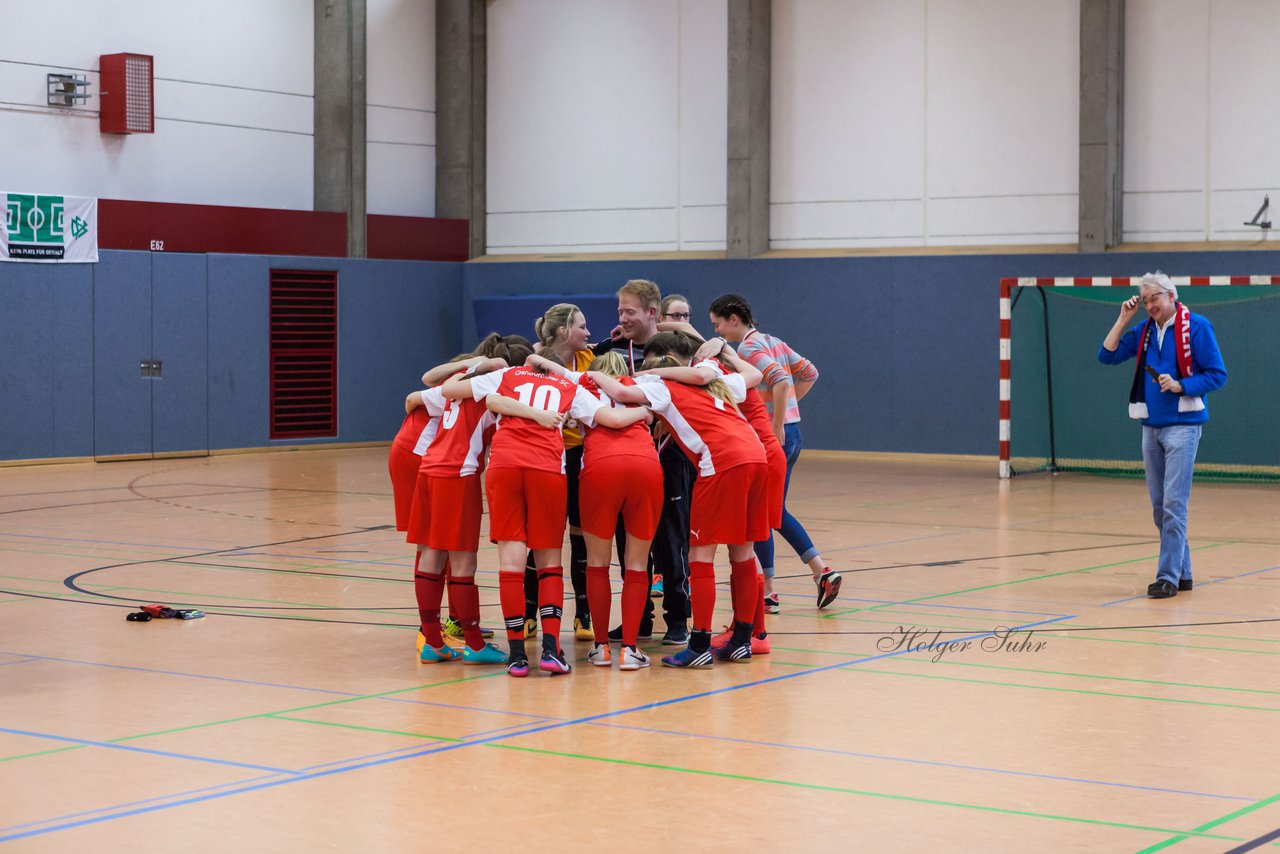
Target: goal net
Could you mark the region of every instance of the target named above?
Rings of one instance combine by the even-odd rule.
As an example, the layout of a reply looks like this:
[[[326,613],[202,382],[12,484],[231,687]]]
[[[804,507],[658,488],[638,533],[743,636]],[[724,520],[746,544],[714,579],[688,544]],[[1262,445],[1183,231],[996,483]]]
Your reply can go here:
[[[1000,311],[1000,478],[1020,473],[1068,470],[1142,476],[1141,429],[1128,415],[1127,404],[1134,366],[1131,360],[1118,367],[1103,365],[1096,358],[1103,339],[1117,317],[1120,303],[1137,293],[1138,277],[1001,279]],[[1196,466],[1197,477],[1280,480],[1280,400],[1271,377],[1280,361],[1280,276],[1174,277],[1180,301],[1212,322],[1228,372],[1228,384],[1205,398],[1211,415],[1200,442]],[[1145,320],[1145,312],[1139,310],[1133,322]]]

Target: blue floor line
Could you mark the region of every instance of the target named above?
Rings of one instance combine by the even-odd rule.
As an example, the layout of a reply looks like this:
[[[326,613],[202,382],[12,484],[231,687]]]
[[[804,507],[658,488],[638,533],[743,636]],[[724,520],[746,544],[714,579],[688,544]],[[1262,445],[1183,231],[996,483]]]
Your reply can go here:
[[[557,719],[550,716],[516,712],[507,710],[490,709],[410,699],[402,697],[387,697],[377,697],[379,701],[405,703],[458,710],[495,714],[518,717],[531,718],[539,720],[548,720]]]
[[[277,774],[298,774],[294,770],[181,753],[145,748],[117,743],[70,737],[4,727],[0,727],[0,732],[21,736],[100,748],[172,758],[271,772]]]
[[[623,715],[726,694],[735,691],[767,685],[909,654],[911,650],[901,649],[877,655],[701,692],[579,718],[545,724],[521,731],[497,734],[476,740],[435,746],[397,756],[367,761],[332,769],[296,774],[285,779],[269,780],[232,790],[186,798],[159,805],[145,806],[97,817],[68,821],[48,827],[0,836],[0,843],[157,811],[334,775],[487,744]],[[1012,631],[1022,631],[1061,621],[1054,618],[1013,628]],[[992,632],[980,632],[967,637],[958,638],[955,642],[974,641],[989,636]]]
[[[272,774],[267,775],[184,791],[167,795],[149,798],[118,805],[97,808],[63,816],[56,818],[27,822],[0,828],[0,832],[7,832],[42,824],[99,813],[109,810],[143,805],[183,796],[196,794],[271,778],[278,775]]]

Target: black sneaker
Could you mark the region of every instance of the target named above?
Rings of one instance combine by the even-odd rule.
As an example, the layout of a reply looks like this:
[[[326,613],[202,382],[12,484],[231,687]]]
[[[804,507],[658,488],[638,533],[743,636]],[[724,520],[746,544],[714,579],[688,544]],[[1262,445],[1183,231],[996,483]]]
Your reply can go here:
[[[1191,591],[1193,588],[1193,579],[1189,578],[1184,578],[1179,580],[1178,585],[1178,590],[1181,592]]]
[[[662,645],[684,646],[688,644],[690,635],[686,623],[683,621],[670,623],[661,641]]]
[[[650,617],[641,621],[638,631],[637,640],[651,640],[653,636],[653,619]],[[623,633],[621,625],[611,629],[608,635],[610,642],[617,643],[621,643],[623,638]]]
[[[734,662],[749,662],[752,657],[752,650],[749,638],[747,641],[736,644],[731,641],[713,652],[715,657],[721,661]]]
[[[830,605],[838,596],[842,581],[841,575],[835,570],[828,568],[815,581],[817,588],[817,608],[822,609]]]
[[[544,641],[539,669],[548,672],[551,676],[569,674],[572,670],[572,666],[568,663],[562,649],[555,648],[553,644],[549,644]]]

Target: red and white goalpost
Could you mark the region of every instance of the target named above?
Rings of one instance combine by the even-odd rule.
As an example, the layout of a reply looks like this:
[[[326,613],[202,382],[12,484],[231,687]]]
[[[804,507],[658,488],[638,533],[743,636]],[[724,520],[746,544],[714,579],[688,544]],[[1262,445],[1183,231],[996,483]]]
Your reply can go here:
[[[1009,478],[1013,474],[1011,464],[1011,424],[1012,368],[1011,336],[1012,330],[1012,297],[1015,288],[1024,287],[1052,288],[1073,287],[1134,287],[1142,277],[1129,277],[1061,277],[1051,278],[1039,277],[1003,278],[1000,282],[999,411],[999,478]],[[1188,286],[1267,286],[1280,285],[1280,276],[1204,276],[1170,277],[1175,286],[1180,288]]]

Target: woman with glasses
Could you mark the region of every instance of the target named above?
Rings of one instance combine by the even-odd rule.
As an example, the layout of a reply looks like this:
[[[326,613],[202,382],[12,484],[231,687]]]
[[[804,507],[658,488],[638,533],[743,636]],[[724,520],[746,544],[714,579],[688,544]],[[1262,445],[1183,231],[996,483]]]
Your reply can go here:
[[[678,294],[670,294],[661,301],[658,320],[662,322],[689,322],[691,317],[691,310],[687,298]]]

